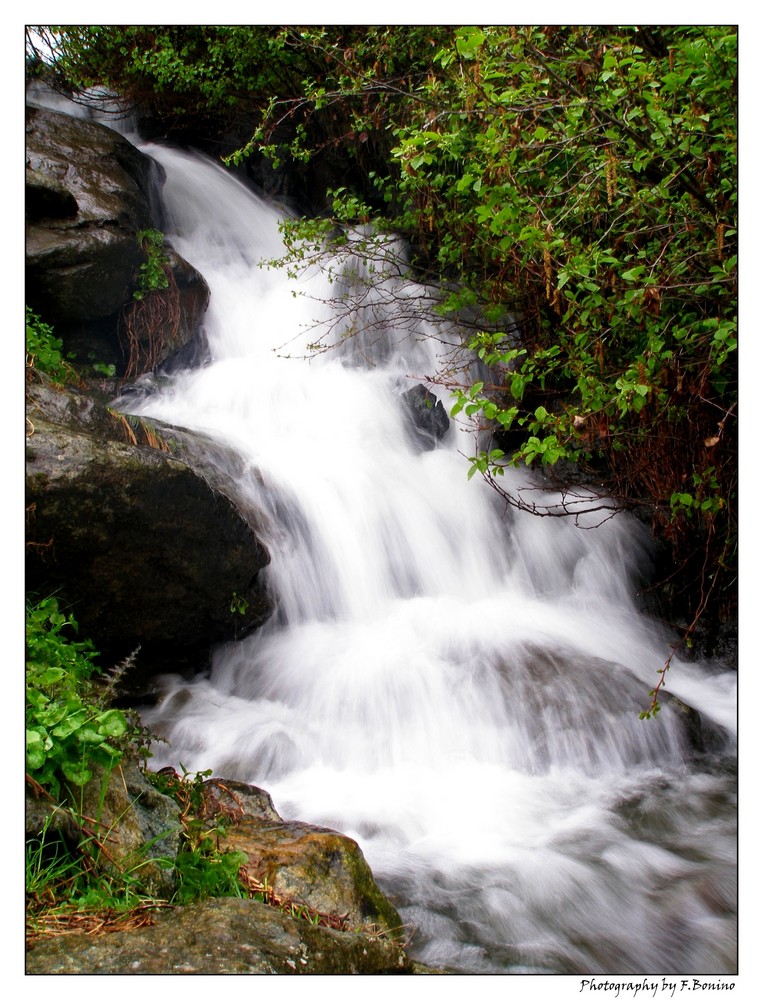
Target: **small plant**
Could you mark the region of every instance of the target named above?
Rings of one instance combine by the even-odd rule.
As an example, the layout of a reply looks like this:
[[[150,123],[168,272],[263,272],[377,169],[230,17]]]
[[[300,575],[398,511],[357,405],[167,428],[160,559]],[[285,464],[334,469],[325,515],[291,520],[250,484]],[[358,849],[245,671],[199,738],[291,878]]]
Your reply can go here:
[[[133,300],[122,309],[119,326],[119,333],[127,358],[124,377],[133,378],[154,369],[162,357],[165,343],[173,341],[180,327],[181,317],[180,296],[164,246],[164,235],[154,228],[137,231],[136,238],[145,258],[139,269],[138,286],[133,293]]]
[[[116,374],[116,366],[113,364],[109,364],[97,362],[92,364],[92,368],[94,372],[108,378],[113,378]]]
[[[173,901],[180,903],[187,903],[208,897],[232,896],[242,898],[248,894],[240,879],[239,872],[248,859],[245,853],[234,850],[220,851],[219,838],[224,835],[231,820],[239,815],[237,811],[226,810],[210,803],[207,783],[212,771],[200,771],[192,775],[184,769],[182,776],[170,768],[149,776],[158,790],[174,799],[181,808],[180,821],[182,825],[184,844],[175,861],[180,883]]]
[[[34,913],[47,908],[64,892],[67,897],[71,895],[71,889],[82,873],[82,866],[79,860],[70,853],[62,849],[62,840],[50,830],[51,817],[49,816],[38,838],[31,839],[27,844],[26,855],[26,890],[30,908]]]
[[[106,873],[94,862],[102,848],[98,840],[84,833],[76,847],[69,843],[59,830],[53,829],[50,815],[42,830],[26,843],[26,867],[27,933],[30,937],[73,931],[92,933],[104,931],[139,927],[151,922],[151,912],[166,902],[143,893],[138,878],[140,863],[132,870]]]
[[[94,661],[97,655],[90,640],[77,641],[69,635],[78,631],[74,618],[61,612],[57,599],[50,597],[27,609],[26,767],[31,777],[56,799],[63,799],[72,787],[82,787],[92,778],[95,767],[102,766],[108,774],[121,760],[130,742],[141,730],[120,710],[106,707],[94,679],[100,670]]]
[[[192,850],[180,851],[175,861],[180,881],[180,885],[175,896],[175,901],[182,904],[210,897],[225,897],[229,896],[243,898],[247,895],[239,880],[239,870],[247,860],[247,855],[239,851],[221,852],[206,844]]]
[[[53,328],[47,324],[27,306],[26,311],[26,365],[28,372],[33,370],[45,374],[51,381],[62,384],[70,380],[73,374],[72,368],[65,360],[62,351],[63,345],[61,340],[54,335]]]
[[[693,492],[678,491],[673,493],[670,498],[671,516],[675,519],[680,513],[690,518],[695,512],[711,517],[716,515],[725,507],[725,499],[719,495],[720,487],[715,475],[714,467],[710,466],[700,474],[695,472],[692,476]]]
[[[139,279],[139,287],[133,294],[134,299],[140,301],[150,292],[167,289],[170,283],[166,271],[168,262],[164,248],[164,235],[156,229],[145,229],[137,232],[136,237],[138,244],[146,257],[145,262],[140,266]]]
[[[240,596],[234,591],[231,598],[230,607],[231,614],[245,615],[249,607],[249,603],[247,599]]]

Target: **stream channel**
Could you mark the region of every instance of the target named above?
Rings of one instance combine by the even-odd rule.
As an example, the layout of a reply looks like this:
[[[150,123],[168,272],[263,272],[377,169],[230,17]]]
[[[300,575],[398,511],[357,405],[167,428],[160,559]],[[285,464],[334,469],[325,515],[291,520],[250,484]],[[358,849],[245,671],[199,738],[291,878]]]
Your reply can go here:
[[[674,638],[641,612],[636,594],[650,544],[642,524],[579,496],[579,517],[540,517],[507,508],[478,475],[469,481],[466,454],[475,454],[475,427],[458,416],[441,439],[416,432],[405,403],[408,390],[423,384],[450,410],[450,396],[438,383],[469,361],[459,354],[458,337],[432,313],[434,290],[408,280],[400,247],[390,238],[369,246],[362,233],[296,277],[260,263],[283,255],[278,211],[213,162],[161,145],[140,146],[167,170],[163,196],[169,240],[205,276],[212,294],[204,328],[211,355],[205,364],[155,381],[115,405],[192,430],[217,443],[216,459],[260,517],[258,529],[273,558],[265,573],[276,611],[258,633],[215,649],[209,673],[190,681],[168,672],[159,704],[144,711],[144,722],[170,742],[155,745],[155,762],[246,781],[268,789],[281,816],[335,828],[358,840],[378,880],[409,926],[414,958],[467,973],[720,974],[736,972],[736,676],[719,664],[672,662],[666,690],[699,713],[713,751],[699,754],[689,745],[684,714],[668,698],[656,719],[639,720]],[[507,489],[532,488],[528,472],[506,469]],[[562,497],[540,493],[543,504],[561,504]]]

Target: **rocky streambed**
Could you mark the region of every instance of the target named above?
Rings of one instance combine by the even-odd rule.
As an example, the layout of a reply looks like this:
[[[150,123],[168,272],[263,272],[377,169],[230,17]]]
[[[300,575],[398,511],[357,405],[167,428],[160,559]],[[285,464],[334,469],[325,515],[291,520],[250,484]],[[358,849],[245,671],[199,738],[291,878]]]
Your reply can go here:
[[[200,816],[210,830],[225,829],[216,839],[222,856],[238,851],[241,885],[249,889],[248,898],[207,898],[184,906],[159,902],[158,893],[171,894],[176,878],[181,823],[180,809],[170,797],[159,792],[135,764],[118,767],[109,778],[107,793],[100,802],[100,780],[86,787],[82,813],[97,813],[108,854],[100,863],[124,869],[143,857],[138,878],[144,888],[158,892],[156,906],[145,905],[126,923],[103,921],[100,928],[78,921],[33,930],[28,939],[26,974],[410,974],[416,969],[404,951],[405,930],[395,907],[380,890],[356,842],[338,832],[298,822],[286,822],[278,815],[266,791],[237,782],[209,779],[199,786]],[[58,833],[64,841],[76,839],[68,814],[28,791],[27,836],[33,840],[44,827]]]

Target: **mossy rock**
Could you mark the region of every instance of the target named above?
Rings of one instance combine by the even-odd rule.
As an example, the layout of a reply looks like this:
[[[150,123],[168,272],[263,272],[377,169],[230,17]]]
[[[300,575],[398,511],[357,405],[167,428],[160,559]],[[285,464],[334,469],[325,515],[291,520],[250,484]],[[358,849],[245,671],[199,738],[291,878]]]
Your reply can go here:
[[[291,900],[319,913],[346,918],[343,925],[355,929],[371,929],[393,936],[402,934],[402,921],[397,911],[375,882],[372,872],[357,842],[336,831],[300,822],[284,822],[275,811],[267,793],[244,784],[226,781],[208,782],[221,808],[231,811],[238,807],[238,814],[220,843],[221,848],[242,851],[247,855],[246,873],[257,881],[267,885],[278,897]]]
[[[305,920],[293,918],[275,908],[253,900],[225,898],[157,912],[152,927],[101,934],[71,934],[34,940],[26,957],[27,975],[75,975],[98,974],[123,975],[284,975],[410,974],[413,966],[397,943],[369,934],[352,933],[314,925]]]

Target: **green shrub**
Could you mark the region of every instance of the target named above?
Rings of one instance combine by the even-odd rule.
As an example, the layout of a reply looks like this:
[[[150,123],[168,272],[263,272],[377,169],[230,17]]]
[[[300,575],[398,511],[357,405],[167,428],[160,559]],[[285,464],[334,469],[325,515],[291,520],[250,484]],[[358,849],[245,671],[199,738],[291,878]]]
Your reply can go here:
[[[169,288],[169,280],[166,269],[168,263],[164,248],[164,236],[160,231],[153,229],[147,229],[138,231],[136,236],[138,244],[145,255],[146,259],[140,267],[139,278],[139,288],[133,294],[134,299],[140,301],[150,292]]]
[[[101,765],[108,772],[118,765],[127,747],[140,733],[139,727],[130,721],[122,711],[104,706],[104,695],[94,680],[101,671],[94,661],[97,655],[90,640],[76,641],[77,624],[73,617],[62,612],[56,599],[51,597],[27,607],[26,638],[27,649],[26,728],[26,763],[28,774],[56,799],[66,798],[72,787],[82,787],[92,778],[94,766]]]
[[[27,306],[26,311],[26,369],[43,373],[54,382],[63,384],[71,379],[72,373],[71,367],[64,359],[62,352],[63,342],[54,335],[53,328],[47,324]]]

